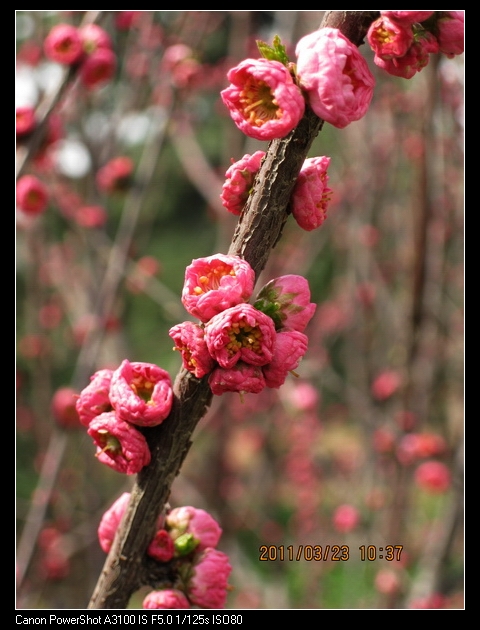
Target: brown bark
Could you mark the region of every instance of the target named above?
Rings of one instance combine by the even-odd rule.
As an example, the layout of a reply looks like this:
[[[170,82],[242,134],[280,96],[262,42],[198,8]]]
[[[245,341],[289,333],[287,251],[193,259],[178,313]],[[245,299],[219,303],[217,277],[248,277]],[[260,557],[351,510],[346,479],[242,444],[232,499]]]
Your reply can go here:
[[[208,385],[208,376],[199,381],[183,368],[177,376],[174,385],[174,405],[171,413],[163,424],[146,432],[148,442],[152,452],[152,463],[143,469],[137,478],[128,507],[89,604],[89,608],[98,609],[125,608],[132,594],[143,585],[152,583],[152,564],[144,553],[154,534],[157,518],[168,500],[171,486],[191,446],[191,436],[197,424],[204,416],[210,404],[212,395]],[[288,216],[288,207],[293,187],[312,142],[322,128],[323,122],[309,108],[298,125],[287,137],[270,143],[252,192],[237,225],[228,254],[239,255],[249,262],[258,277],[265,265],[272,250],[279,239]],[[376,12],[347,12],[327,12],[320,27],[331,26],[338,28],[356,45],[362,44],[369,24],[377,16]],[[170,570],[167,564],[163,572]]]

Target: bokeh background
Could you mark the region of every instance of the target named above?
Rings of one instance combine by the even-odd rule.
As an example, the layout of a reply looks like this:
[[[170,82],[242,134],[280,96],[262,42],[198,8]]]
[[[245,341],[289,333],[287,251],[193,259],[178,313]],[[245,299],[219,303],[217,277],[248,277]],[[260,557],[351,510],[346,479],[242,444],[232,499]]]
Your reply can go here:
[[[334,190],[326,222],[317,230],[305,233],[290,217],[257,287],[276,276],[292,273],[307,276],[317,310],[308,327],[309,348],[296,373],[281,388],[243,397],[231,393],[216,398],[195,431],[192,447],[171,491],[171,506],[191,505],[208,510],[224,528],[219,548],[229,554],[233,568],[227,608],[352,608],[463,608],[463,216],[463,57],[431,56],[429,64],[410,80],[391,77],[376,68],[367,45],[360,47],[377,82],[368,115],[342,130],[325,125],[308,156],[330,155],[329,186]],[[268,145],[248,138],[236,128],[220,98],[228,69],[246,57],[257,57],[256,40],[270,41],[279,34],[293,61],[296,41],[321,25],[322,11],[122,11],[90,15],[84,12],[20,11],[16,13],[16,104],[41,110],[52,94],[62,94],[50,115],[49,142],[32,153],[27,141],[17,139],[17,159],[48,186],[50,202],[44,214],[32,218],[17,210],[16,494],[17,608],[86,608],[105,559],[95,534],[102,514],[133,481],[96,461],[93,442],[75,418],[60,417],[54,404],[63,389],[79,393],[96,369],[118,366],[123,359],[155,363],[175,375],[181,364],[167,330],[188,318],[180,301],[185,267],[195,258],[227,251],[236,221],[219,200],[225,173],[231,162]],[[110,34],[117,61],[114,78],[99,89],[89,90],[44,56],[43,41],[55,23],[78,24],[93,17]],[[115,190],[101,191],[96,180],[97,170],[119,155],[133,160],[132,176]],[[314,561],[311,551],[315,545],[347,545],[348,561]],[[380,559],[385,545],[401,545],[399,560]],[[132,597],[130,608],[140,608],[144,590]]]

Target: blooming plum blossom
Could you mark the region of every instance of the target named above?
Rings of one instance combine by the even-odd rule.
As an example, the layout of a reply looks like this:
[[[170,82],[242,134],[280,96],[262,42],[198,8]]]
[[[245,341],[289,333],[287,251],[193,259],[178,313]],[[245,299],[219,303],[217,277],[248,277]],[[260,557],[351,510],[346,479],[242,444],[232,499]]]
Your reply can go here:
[[[272,360],[262,368],[266,386],[272,388],[279,388],[285,381],[288,374],[297,368],[308,347],[308,338],[304,333],[294,330],[290,331],[278,332],[276,336],[275,348]]]
[[[211,548],[207,548],[200,554],[195,559],[192,566],[192,575],[187,585],[187,597],[192,604],[209,609],[220,609],[225,607],[228,587],[228,579],[231,572],[231,566],[227,555],[217,549]]]
[[[68,24],[58,24],[51,29],[44,42],[44,51],[48,59],[57,63],[65,65],[73,65],[81,60],[84,52],[81,37],[77,28]]]
[[[175,343],[175,350],[179,350],[182,356],[183,366],[198,378],[201,378],[210,372],[214,367],[215,363],[208,350],[204,336],[204,328],[190,321],[186,321],[175,326],[170,329],[169,334]]]
[[[194,537],[196,551],[202,551],[208,547],[216,547],[222,534],[222,529],[214,518],[204,510],[195,508],[191,506],[185,506],[173,509],[167,514],[165,522],[170,534],[174,541],[184,534],[190,534]]]
[[[183,592],[177,589],[163,589],[165,590],[153,591],[148,594],[143,601],[142,606],[143,609],[186,609],[190,608],[190,604],[187,598]]]
[[[232,368],[228,369],[220,367],[214,369],[209,378],[209,385],[211,390],[214,395],[221,395],[227,392],[252,393],[260,393],[266,386],[264,375],[261,367],[255,366],[240,361]]]
[[[383,59],[375,54],[374,61],[376,65],[392,75],[408,79],[412,78],[415,74],[423,69],[429,62],[429,54],[439,52],[439,45],[437,40],[432,33],[423,29],[421,32],[417,33],[414,41],[406,53],[401,57],[394,57],[390,59]]]
[[[385,60],[405,55],[414,40],[414,35],[410,23],[406,23],[389,18],[388,16],[383,15],[370,25],[367,35],[368,41],[375,55]]]
[[[325,156],[319,157],[307,158],[302,166],[293,190],[291,200],[291,211],[293,216],[300,227],[307,231],[311,231],[320,227],[326,218],[328,204],[331,198],[332,190],[327,186],[329,178],[327,172],[328,167],[330,163],[330,158]]]
[[[360,119],[366,114],[372,98],[375,80],[358,48],[343,35],[338,29],[327,27],[318,30],[300,39],[296,47],[297,63],[297,73],[301,86],[307,94],[311,108],[322,119],[338,128],[343,128],[352,122]]]
[[[153,364],[140,362],[131,362],[125,359],[117,370],[113,373],[110,388],[110,400],[119,420],[141,426],[148,427],[155,426],[163,422],[170,412],[173,400],[173,395],[170,376],[167,371]]]
[[[351,531],[356,528],[360,520],[360,515],[358,511],[354,506],[348,504],[344,504],[337,507],[333,516],[333,524],[335,529],[339,532],[346,533]]]
[[[35,175],[24,175],[18,179],[16,186],[16,195],[17,207],[26,214],[34,216],[43,213],[48,205],[49,195],[47,188]]]
[[[214,316],[228,308],[247,301],[252,294],[255,281],[255,273],[248,263],[240,257],[220,254],[194,260],[186,269],[184,286],[182,292],[182,302],[185,308],[189,313],[203,322],[207,322]]]
[[[303,332],[316,310],[316,304],[310,302],[311,296],[308,281],[300,275],[288,274],[269,281],[259,292],[254,303],[255,308],[265,313],[274,321],[276,330],[294,330]]]
[[[240,360],[253,366],[264,366],[272,360],[276,337],[275,326],[271,318],[249,304],[240,304],[223,311],[211,319],[205,326],[205,338],[210,354],[223,368],[231,368]]]
[[[57,389],[52,398],[51,406],[52,414],[58,425],[64,428],[78,428],[80,425],[80,421],[76,406],[76,401],[78,397],[78,392],[74,389],[70,387],[64,387]]]
[[[116,533],[124,514],[130,499],[130,493],[124,492],[111,506],[103,515],[98,527],[97,532],[100,546],[105,553],[109,553],[111,547]]]
[[[110,385],[113,373],[112,369],[101,369],[94,373],[90,378],[90,383],[81,391],[76,403],[76,407],[79,417],[80,422],[87,427],[95,417],[105,412],[112,411],[113,408],[110,399]]]
[[[227,77],[232,84],[221,92],[222,99],[227,107],[234,122],[243,133],[258,140],[268,140],[285,137],[296,127],[304,113],[305,103],[301,91],[294,81],[287,67],[278,61],[263,59],[245,59],[237,66],[229,70]]]
[[[150,543],[147,549],[147,555],[160,562],[168,562],[173,558],[175,550],[174,541],[168,532],[164,529],[159,529]]]
[[[107,465],[118,472],[130,475],[138,473],[142,468],[150,463],[151,456],[149,448],[145,438],[133,425],[117,418],[114,412],[106,412],[91,420],[87,432],[92,438],[97,447],[96,456],[99,461]]]
[[[112,49],[112,42],[109,34],[101,27],[97,24],[91,23],[81,26],[78,30],[83,48],[86,54],[91,54],[99,48]]]
[[[223,206],[231,213],[235,215],[240,215],[250,193],[256,173],[259,171],[261,162],[266,153],[262,151],[256,151],[253,155],[247,154],[238,161],[233,163],[225,173],[226,179],[222,188],[221,198]]]

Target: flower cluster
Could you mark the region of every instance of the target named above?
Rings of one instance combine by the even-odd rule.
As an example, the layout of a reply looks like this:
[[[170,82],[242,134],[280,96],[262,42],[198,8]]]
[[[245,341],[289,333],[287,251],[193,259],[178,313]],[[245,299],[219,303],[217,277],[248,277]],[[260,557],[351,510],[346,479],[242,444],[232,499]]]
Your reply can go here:
[[[170,328],[169,333],[175,343],[174,349],[181,352],[184,367],[200,379],[209,373],[209,386],[216,396],[228,391],[258,393],[266,387],[278,388],[284,383],[288,373],[295,370],[307,349],[308,341],[304,331],[317,306],[310,302],[310,292],[307,281],[302,276],[288,275],[272,280],[259,292],[253,305],[248,302],[252,295],[254,284],[254,271],[247,262],[237,256],[218,254],[210,257],[193,260],[186,270],[182,301],[187,311],[200,320],[200,324],[187,321]]]
[[[381,16],[371,24],[367,34],[368,41],[375,54],[374,63],[392,75],[409,79],[427,65],[430,53],[442,53],[449,57],[464,53],[464,11],[408,11],[381,11]]]
[[[329,177],[327,173],[331,158],[325,156],[305,159],[293,190],[290,205],[291,212],[298,225],[306,231],[311,231],[321,226],[325,219],[332,191],[328,186]],[[223,206],[231,213],[235,215],[240,215],[252,189],[255,176],[259,170],[265,152],[258,151],[252,155],[247,154],[241,159],[231,165],[225,174],[226,179],[223,186],[221,196]]]
[[[150,592],[143,601],[143,609],[176,609],[194,606],[211,609],[225,607],[231,566],[227,556],[216,548],[222,533],[222,529],[214,518],[204,510],[188,506],[168,510],[167,515],[158,517],[156,533],[147,549],[147,555],[158,563],[169,563],[170,584],[161,589]],[[116,532],[126,510],[130,497],[130,493],[123,493],[104,514],[98,528],[98,536],[101,548],[106,554],[110,551]]]
[[[106,369],[99,370],[91,377],[90,382],[81,392],[76,403],[76,408],[80,422],[85,426],[97,447],[96,455],[99,460],[117,471],[129,475],[138,473],[143,467],[149,464],[151,456],[147,442],[140,428],[155,426],[163,422],[170,412],[173,399],[170,376],[165,370],[153,364],[124,360],[116,370]]]
[[[116,56],[112,49],[112,42],[106,31],[96,24],[85,25],[78,28],[69,24],[58,24],[52,28],[44,42],[44,50],[46,55],[50,60],[63,65],[78,67],[80,79],[86,88],[93,88],[103,84],[111,79],[116,69]]]
[[[43,213],[47,207],[49,200],[49,194],[47,188],[43,182],[33,175],[24,175],[18,179],[16,186],[16,199],[17,207],[24,213],[31,216],[35,216]]]

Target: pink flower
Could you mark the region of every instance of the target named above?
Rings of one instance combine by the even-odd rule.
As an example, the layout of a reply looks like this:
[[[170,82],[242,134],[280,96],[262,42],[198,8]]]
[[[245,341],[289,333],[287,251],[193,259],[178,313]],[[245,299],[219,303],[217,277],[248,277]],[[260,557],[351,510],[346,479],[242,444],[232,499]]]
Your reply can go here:
[[[147,549],[147,555],[160,562],[167,562],[173,558],[175,549],[173,540],[169,533],[164,529],[159,529],[156,533],[153,539]]]
[[[71,65],[79,61],[83,55],[83,50],[82,41],[78,29],[72,25],[64,24],[58,24],[52,28],[44,42],[44,50],[47,57],[52,61],[66,65]]]
[[[162,423],[169,414],[172,407],[173,395],[170,376],[165,370],[153,364],[138,362],[131,362],[125,359],[117,370],[113,373],[110,388],[110,401],[119,419],[140,426],[151,427]]]
[[[79,225],[86,228],[102,227],[106,222],[107,218],[106,210],[103,206],[95,205],[89,206],[82,206],[77,209],[74,216],[76,222]]]
[[[429,57],[430,53],[437,53],[439,50],[439,45],[437,39],[429,32],[423,29],[416,34],[415,40],[409,48],[406,54],[401,57],[397,57],[389,59],[383,59],[377,56],[373,57],[376,65],[392,75],[408,79],[412,78],[415,74],[423,69],[429,62]]]
[[[301,86],[308,94],[310,105],[317,116],[338,128],[344,128],[350,123],[363,117],[367,111],[372,98],[375,81],[367,63],[358,50],[337,28],[323,28],[302,38],[296,46],[297,64],[297,72]]]
[[[105,412],[92,420],[87,431],[97,446],[96,456],[99,461],[119,472],[129,475],[138,473],[142,468],[150,463],[151,456],[149,448],[145,438],[133,425],[117,418],[114,412]]]
[[[206,548],[195,561],[192,568],[193,574],[188,584],[187,596],[191,603],[200,607],[210,609],[221,609],[225,607],[228,587],[228,579],[231,572],[231,567],[228,557],[222,552],[212,548]]]
[[[296,127],[303,115],[305,104],[301,91],[294,82],[288,69],[281,62],[264,59],[246,59],[237,66],[229,70],[227,77],[232,84],[221,92],[222,100],[229,109],[231,117],[239,129],[248,136],[261,140],[268,140],[284,137]]]
[[[344,504],[337,507],[333,516],[333,524],[335,529],[339,532],[346,533],[351,531],[357,527],[360,517],[358,510],[353,506],[348,504]]]
[[[198,378],[201,378],[210,372],[213,368],[215,363],[208,350],[204,336],[204,328],[190,321],[186,321],[171,328],[168,335],[175,341],[175,350],[179,350],[182,356],[183,366]]]
[[[447,466],[441,462],[433,461],[428,461],[419,465],[415,472],[415,482],[423,489],[432,493],[444,493],[451,487],[451,475]]]
[[[398,573],[389,569],[385,569],[379,571],[376,576],[374,584],[377,591],[381,593],[389,595],[397,593],[401,587],[401,581]]]
[[[170,535],[174,540],[185,534],[191,534],[196,542],[195,551],[202,551],[208,547],[216,547],[222,534],[222,530],[215,519],[209,514],[206,511],[189,506],[185,506],[173,509],[167,514],[165,521],[167,527]]]
[[[95,88],[109,81],[114,75],[116,68],[116,55],[110,48],[98,48],[88,55],[82,63],[79,71],[81,80],[84,86],[88,88]]]
[[[184,286],[182,292],[182,302],[186,310],[192,315],[205,322],[226,309],[248,300],[252,293],[255,281],[255,275],[253,270],[247,262],[239,257],[220,254],[194,260],[186,269]]]
[[[32,175],[24,175],[18,179],[16,186],[16,195],[17,205],[25,214],[32,215],[37,215],[44,212],[48,204],[49,195],[46,186],[36,177]]]
[[[52,399],[51,408],[53,417],[59,426],[67,429],[80,427],[80,421],[78,413],[76,409],[76,401],[78,398],[78,393],[75,389],[68,387],[64,387],[57,389]]]
[[[264,366],[272,360],[276,337],[275,327],[272,319],[249,304],[240,304],[224,311],[212,318],[205,326],[205,338],[210,354],[223,368],[231,368],[240,360],[253,366]]]
[[[439,45],[439,51],[448,57],[451,58],[464,52],[464,11],[447,11],[445,12],[440,12],[440,17],[436,24],[436,35]]]
[[[111,404],[109,395],[111,379],[114,371],[107,369],[103,369],[94,373],[90,378],[90,383],[81,392],[76,402],[76,407],[80,422],[87,427],[95,417],[103,413],[113,409]]]
[[[130,499],[130,493],[124,492],[111,506],[103,515],[97,530],[100,546],[103,551],[108,554],[114,540],[116,533],[124,514]]]
[[[377,56],[383,59],[390,59],[396,57],[402,57],[408,50],[414,39],[414,35],[410,23],[405,23],[391,19],[387,16],[383,15],[372,23],[369,28],[367,35],[368,42]]]
[[[221,196],[223,206],[231,213],[235,215],[240,215],[251,191],[256,173],[259,171],[261,162],[266,153],[262,151],[257,151],[253,155],[247,154],[240,160],[231,165],[225,174],[226,180],[223,186]]]
[[[297,181],[293,190],[291,201],[291,208],[292,214],[299,226],[307,231],[311,231],[321,226],[326,218],[328,204],[331,198],[332,190],[327,187],[329,178],[327,174],[327,170],[330,163],[330,157],[321,156],[323,157],[308,158],[306,159],[298,176]]]
[[[190,608],[190,604],[186,596],[182,591],[175,589],[166,589],[158,591],[153,591],[148,594],[143,601],[142,608],[145,609],[186,609]]]
[[[128,156],[119,156],[112,159],[99,169],[96,175],[96,182],[100,190],[107,193],[122,191],[128,187],[134,167],[133,161]]]
[[[425,21],[434,14],[434,11],[423,11],[401,10],[384,10],[380,11],[381,15],[396,20],[400,23],[411,25],[415,23],[419,23]]]
[[[380,401],[385,400],[393,395],[399,388],[401,384],[401,378],[398,372],[391,370],[385,370],[377,375],[372,384],[371,389],[373,397]]]
[[[79,28],[79,33],[85,53],[90,54],[100,48],[112,49],[112,42],[108,33],[101,27],[97,24],[91,23],[92,24],[87,24]]]
[[[308,281],[302,276],[290,274],[270,280],[259,292],[254,303],[255,308],[267,314],[274,322],[277,330],[285,329],[303,332],[316,310],[316,304],[310,302],[311,296]]]
[[[31,133],[36,126],[36,117],[34,108],[29,106],[25,106],[21,107],[16,107],[16,137],[19,138],[23,137]]]
[[[272,388],[279,388],[285,381],[288,374],[297,368],[308,347],[308,339],[306,335],[301,332],[293,331],[278,332],[276,338],[275,349],[272,360],[268,364],[263,367],[263,372],[266,386]]]
[[[239,361],[233,368],[228,369],[220,367],[214,369],[209,378],[209,385],[211,390],[214,395],[221,395],[227,392],[252,393],[260,393],[266,386],[262,368]]]

